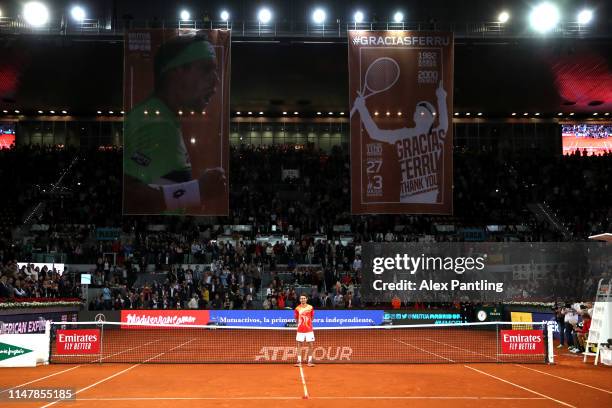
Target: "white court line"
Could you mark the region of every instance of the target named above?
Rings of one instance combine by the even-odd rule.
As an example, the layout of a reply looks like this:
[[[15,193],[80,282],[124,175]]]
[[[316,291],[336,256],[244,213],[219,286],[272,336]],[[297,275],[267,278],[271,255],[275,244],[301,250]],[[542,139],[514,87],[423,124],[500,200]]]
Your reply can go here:
[[[437,341],[432,339],[426,338],[426,340],[440,344],[457,349],[463,351],[478,355],[480,355],[493,360],[496,361],[501,361],[497,358],[492,357],[481,353],[475,352],[462,348],[458,347],[445,343]]]
[[[140,363],[131,366],[112,375],[106,377],[101,380],[86,387],[80,389],[75,392],[75,395],[79,393],[95,386],[101,383],[111,379],[140,365]],[[58,399],[45,405],[40,408],[46,408],[56,404],[57,403],[61,401],[63,401]]]
[[[546,400],[546,398],[540,397],[491,397],[483,396],[485,397],[473,396],[343,396],[339,397],[331,396],[325,396],[321,397],[311,397],[311,399],[346,399],[369,400],[383,400],[387,399],[396,400]]]
[[[481,397],[477,396],[320,396],[318,397],[311,397],[308,399],[334,400],[337,399],[360,400],[546,400],[546,398],[540,397],[491,397],[485,396]],[[303,398],[292,396],[246,396],[244,397],[116,397],[82,398],[78,398],[77,401],[127,401],[174,400],[210,400],[214,401],[233,400],[299,400]]]
[[[517,364],[515,364],[516,366],[533,371],[546,375],[554,377],[559,379],[562,380],[570,382],[587,387],[601,391],[612,395],[612,391],[611,391],[586,384],[576,381],[572,380],[562,377],[558,376],[535,369],[521,365]]]
[[[175,400],[210,400],[214,401],[219,400],[219,401],[228,400],[301,400],[303,397],[289,396],[284,397],[280,396],[279,397],[271,396],[254,396],[252,397],[112,397],[106,398],[102,397],[98,398],[78,398],[78,401],[145,401],[166,400],[170,401]]]
[[[79,394],[79,393],[87,390],[103,382],[107,381],[128,371],[145,363],[163,355],[167,353],[183,346],[195,340],[196,339],[192,339],[188,341],[166,351],[158,354],[155,356],[143,361],[142,363],[135,364],[123,370],[112,375],[106,377],[86,387],[80,389],[75,392],[75,395]],[[64,400],[58,399],[43,406],[40,408],[46,408]]]
[[[143,344],[139,346],[133,347],[120,352],[115,353],[108,356],[104,357],[97,358],[90,363],[100,362],[111,357],[131,351],[148,345],[161,340],[162,339],[157,339],[150,342]]]
[[[309,397],[309,396],[306,383],[302,365],[300,364],[299,368],[303,387],[304,394],[303,398],[306,399],[310,398]]]
[[[558,403],[562,405],[567,406],[573,408],[577,408],[574,406],[569,404],[551,397],[546,395],[514,383],[510,381],[501,378],[485,372],[466,365],[464,367],[490,377],[511,385],[516,387],[527,391],[545,398]]]
[[[395,339],[392,339],[403,344],[414,348],[427,353],[443,359],[454,363],[455,361],[451,359],[444,357],[432,352],[426,350],[421,348],[405,342],[401,340],[393,338]]]
[[[0,391],[0,395],[1,394],[8,391],[25,386],[54,376],[73,370],[77,368],[81,367],[81,365],[77,365],[77,366],[70,368],[57,372],[51,374],[37,379],[32,380],[28,382]]]
[[[157,355],[146,360],[141,363],[139,363],[139,365],[145,363],[146,363],[169,352],[179,348],[191,342],[197,340],[194,338],[190,340],[179,345]]]
[[[150,344],[161,340],[162,339],[158,339],[147,343],[127,349],[123,350],[123,351],[112,354],[105,357],[99,357],[94,359],[89,362],[90,364],[98,362],[103,362],[101,361],[117,355],[121,354],[146,346]],[[55,354],[56,357],[67,357],[84,356],[88,356],[90,355],[85,355],[63,354]]]

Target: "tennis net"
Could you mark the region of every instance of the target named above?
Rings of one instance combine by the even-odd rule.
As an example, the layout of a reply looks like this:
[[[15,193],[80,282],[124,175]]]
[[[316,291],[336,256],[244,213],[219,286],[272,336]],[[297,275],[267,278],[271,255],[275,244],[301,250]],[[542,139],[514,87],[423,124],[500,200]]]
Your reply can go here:
[[[131,324],[112,322],[87,322],[69,323],[55,322],[50,325],[50,362],[55,363],[291,363],[297,360],[296,328],[241,327],[217,326]],[[552,327],[543,322],[520,323],[512,322],[481,323],[323,328],[315,329],[315,341],[313,347],[313,359],[319,363],[492,363],[552,363]],[[305,357],[306,348],[300,350]]]

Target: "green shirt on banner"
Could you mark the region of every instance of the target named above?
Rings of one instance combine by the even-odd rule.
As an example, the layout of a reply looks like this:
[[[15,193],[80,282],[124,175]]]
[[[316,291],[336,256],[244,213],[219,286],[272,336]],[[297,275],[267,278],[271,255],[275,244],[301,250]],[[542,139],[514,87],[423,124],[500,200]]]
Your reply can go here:
[[[125,158],[124,169],[125,173],[147,184],[171,184],[191,180],[191,165],[188,153],[183,140],[180,123],[173,112],[159,99],[154,96],[137,105],[128,115],[125,122],[125,134],[124,138]]]

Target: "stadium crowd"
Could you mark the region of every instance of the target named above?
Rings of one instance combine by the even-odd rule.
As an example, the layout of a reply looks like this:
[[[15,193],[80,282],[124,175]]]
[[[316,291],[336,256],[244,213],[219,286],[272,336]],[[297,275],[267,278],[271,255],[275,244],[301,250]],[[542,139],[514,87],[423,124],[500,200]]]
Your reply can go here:
[[[64,271],[60,271],[54,268],[49,268],[45,266],[41,268],[30,265],[24,265],[20,267],[13,261],[9,261],[2,265],[0,277],[0,299],[15,299],[21,301],[27,301],[33,299],[49,298],[54,299],[79,299],[82,295],[79,285],[75,281],[74,277]]]
[[[562,125],[562,135],[569,135],[579,137],[600,138],[607,138],[612,136],[612,125],[592,125],[588,124],[572,125]]]
[[[349,156],[340,146],[327,153],[309,146],[298,149],[293,146],[243,146],[230,149],[230,216],[217,218],[169,217],[121,217],[121,148],[82,150],[69,147],[22,146],[0,152],[0,183],[7,197],[0,233],[0,260],[5,288],[14,288],[16,297],[53,297],[78,295],[80,290],[75,275],[15,268],[14,261],[31,262],[37,254],[63,254],[65,263],[96,264],[92,279],[95,286],[108,289],[92,302],[91,308],[126,307],[252,307],[254,292],[262,291],[263,308],[295,304],[295,287],[307,287],[321,305],[332,307],[353,307],[361,303],[358,296],[360,243],[375,241],[415,241],[425,238],[438,241],[462,241],[461,227],[486,229],[489,224],[503,225],[501,233],[489,232],[482,238],[491,241],[537,241],[584,240],[589,234],[610,230],[612,214],[609,170],[612,166],[612,153],[601,156],[552,156],[539,151],[515,152],[471,151],[457,148],[455,154],[454,216],[385,215],[351,216],[349,210]],[[563,222],[565,231],[556,230],[528,210],[527,203],[545,202]],[[151,264],[156,272],[167,274],[165,281],[144,283],[137,279]],[[96,228],[117,228],[121,233],[112,241],[96,241]],[[212,264],[211,271],[182,271],[179,264]],[[298,177],[282,179],[285,169],[297,170]],[[247,226],[240,234],[227,226]],[[438,225],[452,225],[451,231],[439,230]],[[31,217],[28,227],[15,228]],[[257,239],[274,236],[274,240]]]

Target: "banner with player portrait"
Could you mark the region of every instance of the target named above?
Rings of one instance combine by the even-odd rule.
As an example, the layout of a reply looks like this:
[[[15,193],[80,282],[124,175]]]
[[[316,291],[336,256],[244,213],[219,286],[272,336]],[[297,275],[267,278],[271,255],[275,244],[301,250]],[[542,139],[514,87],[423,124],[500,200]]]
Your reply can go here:
[[[351,157],[352,214],[396,213],[431,214],[452,214],[453,150],[452,118],[453,106],[453,37],[451,33],[418,31],[349,31],[349,70]]]
[[[227,215],[228,211],[229,117],[230,49],[230,32],[226,30],[177,30],[143,29],[126,32],[124,51],[124,102],[123,213],[127,215],[161,214],[176,215]]]

